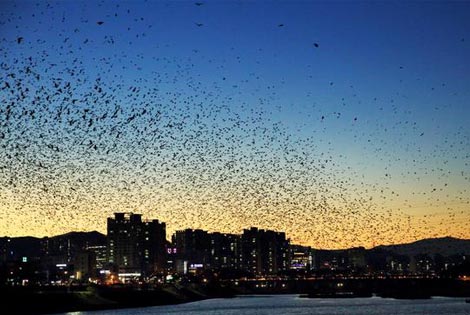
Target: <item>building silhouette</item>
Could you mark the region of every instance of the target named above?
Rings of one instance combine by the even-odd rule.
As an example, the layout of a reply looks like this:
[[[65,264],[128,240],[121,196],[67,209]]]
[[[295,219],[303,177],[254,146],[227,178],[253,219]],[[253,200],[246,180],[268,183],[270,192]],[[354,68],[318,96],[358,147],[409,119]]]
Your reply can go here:
[[[275,274],[289,269],[289,241],[285,237],[285,233],[266,230],[260,230],[256,228],[252,228],[244,231],[242,235],[216,232],[210,233],[206,231],[198,229],[196,230],[188,229],[176,231],[172,238],[173,249],[169,252],[175,252],[174,259],[174,270],[178,273],[198,273],[205,270],[243,270],[256,275]]]
[[[208,232],[200,229],[186,229],[184,230],[176,231],[172,238],[172,242],[176,250],[177,256],[176,254],[175,266],[176,272],[185,274],[189,272],[195,273],[201,270],[205,270],[210,268],[210,237]]]
[[[219,270],[223,269],[238,270],[243,268],[242,259],[241,240],[241,236],[236,234],[230,234],[215,232],[210,234],[210,264],[212,269]]]
[[[146,221],[142,221],[142,214],[126,213],[115,213],[113,218],[108,218],[107,223],[107,262],[116,269],[121,277],[130,277],[141,276],[148,277],[160,272],[164,272],[165,263],[166,227],[165,223],[156,220]]]
[[[285,271],[289,268],[289,240],[286,239],[284,232],[277,232],[269,230],[264,230],[253,227],[249,229],[244,229],[241,239],[243,263],[243,268],[248,271],[256,275],[263,275],[276,274],[280,272]]]

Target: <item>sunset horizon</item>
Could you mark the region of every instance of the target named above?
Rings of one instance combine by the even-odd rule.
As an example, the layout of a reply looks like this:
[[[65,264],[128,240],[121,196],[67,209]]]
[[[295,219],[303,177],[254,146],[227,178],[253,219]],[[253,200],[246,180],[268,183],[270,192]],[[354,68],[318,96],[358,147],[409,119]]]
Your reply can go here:
[[[433,3],[401,2],[210,2],[102,2],[60,1],[56,2],[6,1],[1,4],[0,163],[0,236],[51,236],[77,230],[105,232],[106,218],[117,212],[135,212],[167,223],[167,238],[175,231],[187,228],[234,233],[251,226],[285,232],[293,243],[322,248],[370,247],[447,236],[470,239],[470,123],[470,62],[468,2]]]

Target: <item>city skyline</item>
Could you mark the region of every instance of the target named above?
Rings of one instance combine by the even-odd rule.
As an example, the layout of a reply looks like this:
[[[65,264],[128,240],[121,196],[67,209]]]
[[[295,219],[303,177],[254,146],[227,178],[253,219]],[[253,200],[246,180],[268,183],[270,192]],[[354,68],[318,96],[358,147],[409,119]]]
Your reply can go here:
[[[305,271],[315,278],[328,274],[343,277],[382,277],[386,275],[396,277],[452,276],[466,281],[465,271],[470,244],[470,240],[451,238],[427,239],[408,244],[381,246],[370,249],[358,247],[335,250],[320,249],[292,243],[283,231],[264,230],[253,227],[245,228],[241,234],[228,234],[188,228],[177,231],[171,236],[171,241],[164,239],[166,224],[156,219],[143,219],[140,213],[114,213],[114,217],[107,218],[107,235],[94,232],[73,232],[52,237],[38,238],[16,238],[0,237],[0,256],[4,268],[10,268],[11,272],[3,273],[6,281],[14,285],[24,285],[23,279],[33,278],[33,283],[79,281],[112,284],[117,282],[128,283],[140,276],[147,281],[168,275],[188,275],[204,277],[209,272],[221,272],[232,278],[275,276],[296,277],[300,276],[305,280]],[[29,263],[33,269],[27,268],[29,276],[20,270]]]
[[[103,222],[115,212],[136,212],[166,222],[168,235],[187,227],[235,234],[250,226],[286,232],[294,243],[323,248],[340,248],[409,242],[420,239],[447,236],[470,239],[470,195],[469,191],[470,113],[470,37],[470,2],[427,3],[409,2],[205,2],[199,6],[192,2],[59,2],[3,1],[0,12],[1,31],[0,148],[0,236],[51,236],[73,231],[107,230]]]
[[[179,233],[187,231],[191,231],[194,232],[199,231],[204,233],[234,236],[240,236],[245,232],[253,229],[261,231],[266,231],[286,234],[286,239],[291,246],[309,247],[313,250],[340,251],[358,248],[363,248],[368,250],[385,246],[404,245],[408,245],[424,241],[436,239],[453,239],[465,241],[468,241],[469,239],[454,237],[449,235],[440,237],[430,238],[425,238],[414,240],[410,242],[401,242],[390,244],[374,244],[373,246],[369,247],[362,245],[357,245],[349,247],[340,247],[328,248],[316,247],[312,245],[293,242],[291,238],[282,230],[278,230],[267,228],[263,228],[256,226],[244,226],[240,231],[232,232],[225,232],[218,230],[207,230],[200,228],[196,228],[188,226],[177,230],[169,230],[165,234],[165,240],[168,244],[172,244],[174,237]],[[89,230],[72,230],[61,234],[40,236],[28,235],[13,236],[11,235],[2,235],[1,238],[31,238],[44,239],[67,236],[67,235],[77,233],[98,233],[106,237],[110,234],[105,231],[110,229],[108,228],[104,228],[104,233],[96,230],[91,231]],[[149,223],[156,222],[163,225],[166,231],[166,223],[157,219],[153,218],[142,217],[142,213],[128,212],[114,212],[113,216],[120,215],[125,217],[128,221],[130,216],[135,216],[139,217],[142,223]],[[108,217],[107,220],[112,219],[112,217]]]

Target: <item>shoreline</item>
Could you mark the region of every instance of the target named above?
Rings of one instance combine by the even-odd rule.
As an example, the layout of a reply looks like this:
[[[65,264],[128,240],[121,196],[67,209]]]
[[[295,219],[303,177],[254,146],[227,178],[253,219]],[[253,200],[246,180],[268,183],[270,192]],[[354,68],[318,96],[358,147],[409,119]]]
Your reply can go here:
[[[143,307],[152,306],[180,304],[218,297],[232,297],[233,295],[225,294],[227,295],[210,295],[202,291],[187,287],[181,288],[172,287],[149,289],[140,289],[129,287],[88,287],[84,290],[67,288],[4,288],[0,289],[3,307],[9,310],[10,314],[20,314],[24,315],[41,314],[52,314],[69,312],[106,310]]]
[[[345,283],[342,290],[332,290],[333,281],[317,281],[314,286],[307,288],[298,283],[296,288],[292,287],[285,289],[270,290],[253,287],[233,287],[228,285],[208,284],[169,285],[152,288],[144,288],[125,286],[99,286],[93,285],[74,287],[2,287],[0,291],[4,307],[9,310],[9,314],[21,314],[25,315],[62,313],[80,311],[92,311],[170,305],[186,303],[215,298],[251,297],[271,295],[296,295],[301,298],[318,299],[372,298],[417,299],[430,299],[434,297],[462,298],[464,300],[470,298],[470,283],[460,288],[455,283],[444,290],[435,290],[431,288],[442,287],[442,283],[438,281],[433,283],[413,283],[406,281],[394,282],[392,286],[387,282],[381,282],[380,286],[358,281],[351,284]]]

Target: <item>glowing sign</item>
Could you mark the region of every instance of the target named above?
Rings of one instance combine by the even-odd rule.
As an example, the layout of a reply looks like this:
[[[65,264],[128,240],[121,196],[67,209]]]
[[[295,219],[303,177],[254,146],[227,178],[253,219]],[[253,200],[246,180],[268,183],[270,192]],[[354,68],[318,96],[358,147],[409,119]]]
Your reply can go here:
[[[203,264],[190,264],[190,268],[193,269],[199,268],[203,268]]]
[[[140,277],[141,275],[141,273],[119,273],[118,276],[121,277]]]
[[[175,254],[177,253],[177,249],[175,248],[167,248],[167,253],[170,254]]]

